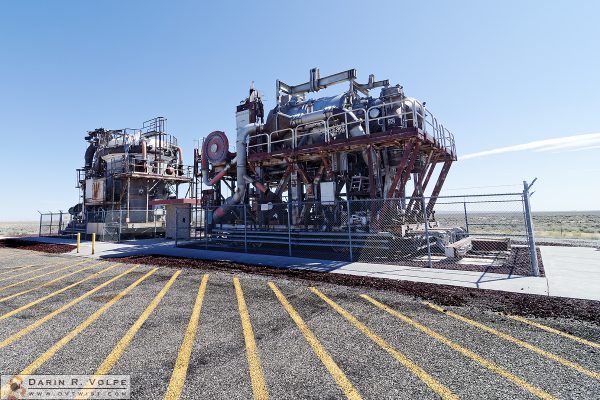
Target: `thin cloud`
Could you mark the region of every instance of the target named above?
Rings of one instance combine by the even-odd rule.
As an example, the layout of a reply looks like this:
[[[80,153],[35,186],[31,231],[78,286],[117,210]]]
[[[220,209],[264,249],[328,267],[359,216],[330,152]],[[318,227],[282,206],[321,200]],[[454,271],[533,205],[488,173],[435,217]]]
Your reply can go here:
[[[540,152],[556,150],[566,150],[573,151],[594,149],[600,147],[600,133],[594,133],[590,134],[586,134],[567,136],[559,138],[540,140],[518,145],[508,146],[490,150],[472,153],[459,157],[462,160],[482,157],[499,154],[523,151],[531,151]]]

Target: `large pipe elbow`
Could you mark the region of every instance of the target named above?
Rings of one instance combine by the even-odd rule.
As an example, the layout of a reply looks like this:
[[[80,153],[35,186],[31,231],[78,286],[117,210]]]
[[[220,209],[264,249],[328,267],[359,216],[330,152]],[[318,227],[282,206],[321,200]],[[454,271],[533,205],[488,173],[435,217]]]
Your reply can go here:
[[[178,163],[179,165],[183,165],[183,153],[181,147],[177,146],[176,149],[177,149],[178,159]]]
[[[250,135],[259,131],[263,125],[258,123],[250,123],[241,128],[238,128],[236,142],[237,161],[236,178],[236,189],[234,194],[225,200],[222,206],[217,209],[213,212],[213,221],[218,222],[227,212],[231,207],[243,201],[245,196],[247,183],[250,182],[254,184],[259,190],[263,191],[264,185],[262,188],[251,178],[247,174],[246,166],[247,160],[247,143]]]

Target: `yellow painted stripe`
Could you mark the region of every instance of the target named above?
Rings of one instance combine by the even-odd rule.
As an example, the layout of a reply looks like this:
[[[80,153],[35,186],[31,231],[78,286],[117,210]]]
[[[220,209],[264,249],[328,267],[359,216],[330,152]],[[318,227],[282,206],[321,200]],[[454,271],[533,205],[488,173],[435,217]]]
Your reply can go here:
[[[87,260],[83,260],[74,264],[68,265],[43,274],[34,276],[20,281],[15,283],[10,284],[2,287],[0,287],[0,291],[17,286],[36,279],[49,275],[59,272],[66,269],[72,268],[83,263],[89,261]]]
[[[588,340],[582,338],[555,328],[550,327],[534,321],[515,315],[501,314],[506,317],[538,328],[551,333],[556,334],[563,337],[577,342],[594,348],[600,348],[600,343],[595,342]]]
[[[44,296],[24,305],[17,308],[0,316],[0,321],[10,317],[20,312],[44,301],[48,299],[64,292],[67,290],[77,286],[102,274],[118,266],[120,264],[114,264],[79,281],[69,285],[56,291]]]
[[[459,397],[453,393],[445,386],[439,382],[433,377],[407,357],[401,353],[372,331],[368,327],[358,320],[351,314],[313,286],[309,289],[333,308],[337,312],[345,318],[361,332],[387,352],[411,372],[420,379],[443,399],[459,399]]]
[[[158,267],[152,269],[130,285],[97,310],[85,320],[47,350],[24,369],[20,374],[25,375],[33,374],[35,371],[52,357],[61,349],[93,323],[118,301],[125,296],[146,279],[157,271]]]
[[[37,266],[37,264],[27,264],[29,265],[24,265],[16,267],[10,268],[12,269],[0,273],[0,276],[2,276],[19,271],[29,268]]]
[[[174,273],[170,279],[147,307],[136,321],[130,328],[96,370],[95,375],[106,375],[118,361],[142,326],[156,308],[167,293],[177,278],[181,273],[180,269]],[[87,384],[76,398],[78,400],[88,399],[91,394],[90,389],[96,388],[97,384]]]
[[[18,277],[43,270],[53,267],[61,263],[54,263],[56,264],[52,264],[45,266],[41,266],[41,267],[30,270],[7,277],[0,279],[0,283],[1,282]]]
[[[273,282],[269,282],[268,284],[284,308],[296,324],[315,353],[332,376],[337,384],[348,399],[357,400],[361,399],[360,395],[346,376],[319,341],[300,316],[283,294],[276,286]]]
[[[234,277],[233,279],[244,336],[250,376],[254,399],[257,400],[265,400],[269,398],[268,393],[260,360],[247,307],[244,297],[242,288],[238,277]]]
[[[461,346],[435,331],[427,327],[365,294],[360,296],[380,309],[388,313],[442,343],[466,357],[476,362],[495,373],[507,379],[521,388],[542,399],[552,400],[556,398],[548,393],[534,386],[491,361],[466,348]]]
[[[204,274],[198,291],[192,312],[175,364],[165,396],[165,400],[176,400],[180,398],[186,378],[194,340],[197,332],[203,299],[205,294],[208,280],[208,274]]]
[[[76,304],[100,290],[111,283],[133,271],[138,266],[134,266],[128,270],[116,276],[78,297],[66,304],[55,310],[14,334],[1,342],[0,343],[0,349],[5,347],[11,344],[25,335],[33,331],[43,324],[59,314],[67,310]]]
[[[600,373],[592,371],[578,364],[563,358],[517,338],[478,322],[455,313],[449,310],[445,310],[439,306],[429,302],[424,302],[424,304],[437,311],[444,313],[449,316],[492,334],[519,346],[525,348],[542,356],[566,366],[595,379],[600,380]]]
[[[106,262],[104,261],[98,263],[86,266],[68,274],[59,277],[35,287],[7,296],[0,298],[0,303],[8,300],[22,295],[38,289],[43,287],[48,286],[67,278],[71,276],[81,272],[95,267]]]

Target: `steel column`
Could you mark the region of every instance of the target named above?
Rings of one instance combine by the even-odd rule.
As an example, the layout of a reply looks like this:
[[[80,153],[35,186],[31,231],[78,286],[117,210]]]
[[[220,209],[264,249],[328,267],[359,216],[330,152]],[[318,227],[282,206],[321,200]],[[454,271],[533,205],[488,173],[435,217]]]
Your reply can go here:
[[[427,205],[427,219],[431,212],[436,202],[444,182],[446,178],[453,161],[451,159],[447,159],[444,163],[441,171],[435,186],[431,195],[429,201]]]

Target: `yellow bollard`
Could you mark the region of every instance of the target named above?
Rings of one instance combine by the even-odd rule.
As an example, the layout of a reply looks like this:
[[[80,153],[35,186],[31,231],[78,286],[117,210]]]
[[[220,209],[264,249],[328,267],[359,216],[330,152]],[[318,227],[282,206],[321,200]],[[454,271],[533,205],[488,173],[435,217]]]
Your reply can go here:
[[[77,253],[81,252],[80,251],[80,233],[77,233],[77,240],[76,238],[77,246]]]
[[[96,233],[92,233],[92,245],[91,250],[92,256],[95,252],[95,247]]]

